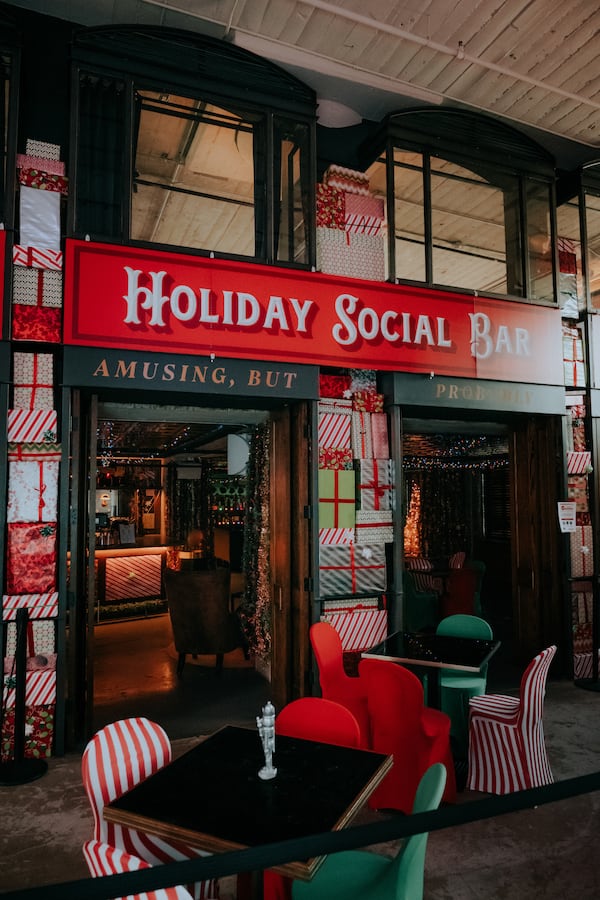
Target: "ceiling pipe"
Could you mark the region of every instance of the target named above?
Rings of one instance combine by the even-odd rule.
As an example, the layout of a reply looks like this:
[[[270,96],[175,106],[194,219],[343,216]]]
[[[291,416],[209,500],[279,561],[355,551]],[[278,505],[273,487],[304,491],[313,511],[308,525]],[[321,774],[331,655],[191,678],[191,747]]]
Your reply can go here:
[[[463,46],[451,47],[422,37],[404,29],[374,20],[368,16],[353,12],[322,0],[302,0],[302,4],[369,28],[427,48],[455,59],[459,58],[465,64],[472,64],[531,86],[536,87],[595,109],[600,109],[600,103],[590,99],[499,65],[468,54]],[[191,11],[161,0],[141,0],[146,4],[225,27],[227,36],[233,27],[234,32],[265,40],[255,32],[239,28],[232,22],[237,1],[227,23],[201,13]],[[286,48],[292,46],[269,38],[270,44],[278,44]],[[406,87],[406,95],[411,96],[409,83],[401,82],[402,88]],[[458,102],[465,102],[447,92],[444,94]],[[414,89],[425,91],[429,90],[415,85]],[[431,91],[432,96],[442,96]],[[309,53],[315,58],[319,54]],[[295,50],[301,50],[295,45]]]

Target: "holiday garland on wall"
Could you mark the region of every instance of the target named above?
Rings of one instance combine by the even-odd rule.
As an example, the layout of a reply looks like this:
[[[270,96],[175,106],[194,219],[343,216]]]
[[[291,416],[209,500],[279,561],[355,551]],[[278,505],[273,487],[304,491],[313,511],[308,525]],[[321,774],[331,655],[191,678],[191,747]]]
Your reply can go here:
[[[269,466],[270,432],[268,425],[261,425],[253,432],[250,442],[246,486],[246,514],[243,557],[243,567],[246,578],[244,599],[238,611],[251,651],[257,656],[264,659],[269,657],[271,645],[271,603],[269,546],[270,542],[269,511]]]

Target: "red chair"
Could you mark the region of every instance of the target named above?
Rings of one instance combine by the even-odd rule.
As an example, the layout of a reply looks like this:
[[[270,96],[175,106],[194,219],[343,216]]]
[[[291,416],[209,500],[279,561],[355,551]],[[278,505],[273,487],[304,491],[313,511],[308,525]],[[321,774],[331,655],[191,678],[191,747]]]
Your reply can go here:
[[[125,873],[150,868],[149,864],[137,857],[103,842],[95,840],[89,840],[83,844],[83,853],[92,877],[99,877]],[[167,887],[122,898],[119,900],[192,900],[192,895],[182,886]]]
[[[546,751],[543,728],[543,705],[548,671],[558,647],[552,645],[536,656],[529,664],[522,677],[518,697],[488,694],[470,699],[468,788],[472,790],[496,794],[503,794],[553,783],[553,777]]]
[[[357,720],[347,707],[328,699],[313,697],[306,697],[292,701],[282,708],[275,719],[276,734],[357,748],[361,746],[361,733]],[[263,876],[263,900],[291,900],[292,892],[292,879],[271,871],[264,871]]]
[[[443,800],[454,803],[456,796],[456,779],[450,745],[450,719],[445,713],[424,706],[423,688],[417,676],[398,663],[373,659],[363,659],[358,668],[366,684],[371,725],[371,749],[394,756],[393,768],[371,796],[369,806],[376,809],[397,809],[410,814],[421,777],[433,763],[442,762],[447,769],[447,780]]]
[[[304,697],[291,702],[282,708],[276,718],[276,734],[357,748],[361,746],[361,734],[359,725],[355,717],[348,708],[334,701],[318,697]]]
[[[205,852],[106,821],[103,816],[103,807],[170,762],[171,758],[171,744],[163,728],[143,717],[119,720],[104,727],[88,742],[82,757],[82,779],[94,815],[94,836],[96,840],[140,858],[150,866],[207,855]],[[217,882],[212,879],[188,887],[196,900],[205,900],[219,895]]]
[[[361,678],[349,676],[344,669],[342,644],[338,632],[328,622],[317,622],[310,627],[310,640],[317,664],[322,697],[339,703],[350,710],[358,722],[361,734],[361,746],[367,749],[370,745],[370,730],[366,691]]]
[[[452,568],[446,579],[446,589],[440,600],[440,612],[443,618],[453,615],[475,615],[475,599],[477,583],[477,573],[469,567]]]

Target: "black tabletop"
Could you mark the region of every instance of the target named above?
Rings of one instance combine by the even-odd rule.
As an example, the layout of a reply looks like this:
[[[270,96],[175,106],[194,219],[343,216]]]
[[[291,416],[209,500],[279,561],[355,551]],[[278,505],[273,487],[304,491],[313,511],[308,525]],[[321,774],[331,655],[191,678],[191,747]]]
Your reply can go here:
[[[257,730],[226,726],[104,808],[106,819],[179,839],[200,848],[215,851],[248,847],[307,835],[342,827],[354,814],[391,766],[391,758],[375,752],[341,747],[277,735],[273,763],[279,771],[274,779],[265,782],[257,776],[264,763],[264,754]]]
[[[468,672],[478,672],[500,646],[500,641],[422,633],[397,632],[387,636],[385,640],[361,654],[366,657],[384,658],[426,667],[445,668]]]

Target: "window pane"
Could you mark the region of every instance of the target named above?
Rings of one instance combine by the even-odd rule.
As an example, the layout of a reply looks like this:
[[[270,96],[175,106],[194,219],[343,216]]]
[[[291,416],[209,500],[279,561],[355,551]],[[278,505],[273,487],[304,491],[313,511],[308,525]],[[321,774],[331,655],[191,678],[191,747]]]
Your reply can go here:
[[[140,94],[141,106],[135,161],[135,188],[132,200],[132,239],[246,256],[256,256],[255,212],[254,125],[236,114],[213,105],[192,99],[144,92]]]
[[[508,294],[507,263],[507,244],[505,218],[505,197],[503,189],[486,181],[481,174],[470,171],[446,160],[434,159],[432,163],[431,182],[433,283],[492,293]]]
[[[579,209],[579,203],[576,199],[564,204],[557,209],[558,250],[559,260],[559,301],[563,316],[571,318],[578,318],[580,311],[585,310],[585,295],[582,272],[580,222]]]
[[[426,281],[426,275],[423,162],[421,154],[404,151],[394,148],[394,205],[395,227],[395,257],[396,277],[403,280]]]
[[[280,151],[280,177],[279,190],[275,189],[275,228],[277,243],[276,258],[280,261],[287,261],[307,264],[308,260],[308,247],[307,236],[308,218],[306,214],[307,204],[310,197],[308,160],[309,134],[307,125],[276,121],[276,142],[279,141]]]
[[[587,266],[591,304],[592,309],[600,309],[600,197],[588,193],[585,200],[586,206],[587,247],[588,251]]]
[[[553,273],[550,218],[550,195],[548,186],[530,181],[526,187],[527,219],[527,238],[529,277],[529,287],[528,294],[531,299],[552,301],[554,297],[553,284]]]

